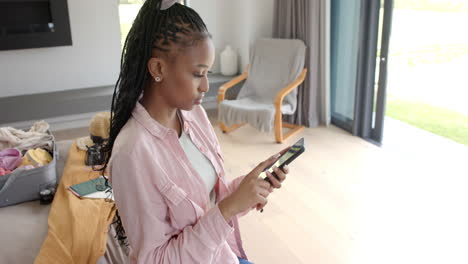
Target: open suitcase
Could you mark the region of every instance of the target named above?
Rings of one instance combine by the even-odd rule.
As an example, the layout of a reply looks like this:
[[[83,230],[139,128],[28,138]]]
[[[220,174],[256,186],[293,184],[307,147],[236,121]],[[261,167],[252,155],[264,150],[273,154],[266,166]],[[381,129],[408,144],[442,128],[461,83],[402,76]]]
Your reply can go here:
[[[54,139],[53,148],[53,160],[49,163],[43,166],[29,170],[16,170],[9,174],[0,177],[0,207],[3,207],[29,201],[40,199],[40,192],[45,189],[56,188],[57,183],[56,170],[56,161],[58,158],[58,150]]]

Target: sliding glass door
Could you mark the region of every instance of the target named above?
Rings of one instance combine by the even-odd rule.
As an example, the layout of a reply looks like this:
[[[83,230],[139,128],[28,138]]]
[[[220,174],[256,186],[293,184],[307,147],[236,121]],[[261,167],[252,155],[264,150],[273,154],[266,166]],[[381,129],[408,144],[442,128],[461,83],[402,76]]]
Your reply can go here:
[[[381,143],[384,122],[388,47],[390,35],[393,0],[332,0],[331,5],[331,103],[332,123],[354,134],[377,144]]]
[[[354,112],[356,88],[357,67],[359,31],[359,21],[361,0],[333,0],[331,3],[331,45],[330,49],[331,57],[331,67],[330,71],[331,79],[331,115],[333,123],[351,132],[354,116]]]

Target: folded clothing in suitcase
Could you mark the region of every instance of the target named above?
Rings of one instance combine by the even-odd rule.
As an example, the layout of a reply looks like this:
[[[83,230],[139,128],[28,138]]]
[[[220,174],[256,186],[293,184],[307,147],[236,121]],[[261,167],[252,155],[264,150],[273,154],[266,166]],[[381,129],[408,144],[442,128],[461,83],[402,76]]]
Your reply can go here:
[[[27,170],[22,170],[18,169],[6,175],[0,176],[0,207],[3,207],[28,201],[37,200],[41,198],[40,193],[41,191],[55,189],[57,184],[56,169],[56,161],[58,158],[58,153],[54,139],[52,148],[53,148],[52,161],[43,166]]]

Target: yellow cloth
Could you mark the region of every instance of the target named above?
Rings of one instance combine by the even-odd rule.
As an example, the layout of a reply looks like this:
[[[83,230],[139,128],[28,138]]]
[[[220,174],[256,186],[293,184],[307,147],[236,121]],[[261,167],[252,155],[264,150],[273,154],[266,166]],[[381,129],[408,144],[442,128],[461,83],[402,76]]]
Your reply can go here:
[[[75,144],[72,144],[63,174],[53,201],[48,220],[48,234],[34,263],[39,264],[68,263],[66,264],[83,263],[90,263],[95,264],[100,257],[104,255],[106,248],[107,233],[110,225],[114,217],[116,208],[114,202],[106,201],[102,199],[81,199],[77,197],[68,190],[69,186],[99,177],[99,173],[84,165],[85,156],[85,152],[78,149]]]
[[[42,166],[47,164],[51,162],[53,159],[49,152],[41,148],[37,148],[35,149],[29,149],[23,157],[20,166],[30,165],[37,166],[42,165]]]

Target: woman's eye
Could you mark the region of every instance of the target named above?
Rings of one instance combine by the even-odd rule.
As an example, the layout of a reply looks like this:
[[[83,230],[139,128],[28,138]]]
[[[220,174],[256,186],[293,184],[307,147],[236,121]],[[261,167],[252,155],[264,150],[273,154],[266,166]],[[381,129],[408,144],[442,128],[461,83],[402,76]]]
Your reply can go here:
[[[206,75],[202,74],[194,74],[195,77],[200,78],[202,78]],[[213,72],[209,71],[206,73],[210,74]]]

